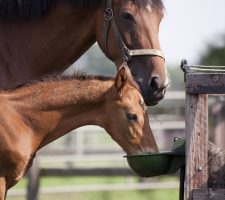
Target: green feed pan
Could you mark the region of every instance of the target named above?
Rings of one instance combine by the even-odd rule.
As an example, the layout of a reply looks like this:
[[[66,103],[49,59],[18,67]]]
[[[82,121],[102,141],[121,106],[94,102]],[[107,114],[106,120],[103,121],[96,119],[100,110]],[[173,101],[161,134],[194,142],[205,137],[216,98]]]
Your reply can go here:
[[[127,159],[129,165],[134,172],[138,175],[142,177],[150,177],[168,174],[174,173],[185,164],[185,140],[181,138],[174,138],[173,146],[171,151],[167,152],[153,153],[137,155],[133,155],[125,156]]]

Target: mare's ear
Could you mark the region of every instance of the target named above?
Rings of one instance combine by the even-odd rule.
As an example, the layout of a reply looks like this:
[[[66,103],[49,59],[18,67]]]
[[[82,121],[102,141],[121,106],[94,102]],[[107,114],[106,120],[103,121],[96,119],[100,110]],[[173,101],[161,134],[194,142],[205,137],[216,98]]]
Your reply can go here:
[[[120,93],[121,93],[124,88],[126,84],[128,79],[127,72],[127,67],[126,65],[122,65],[119,70],[116,76],[115,81],[115,87],[119,94]]]

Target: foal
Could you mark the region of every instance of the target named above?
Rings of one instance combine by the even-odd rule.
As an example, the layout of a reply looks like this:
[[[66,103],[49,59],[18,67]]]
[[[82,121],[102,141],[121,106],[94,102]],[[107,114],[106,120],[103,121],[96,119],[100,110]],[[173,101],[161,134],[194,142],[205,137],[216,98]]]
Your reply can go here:
[[[0,103],[1,107],[0,114],[0,200],[4,200],[7,190],[14,185],[20,180],[31,165],[36,152],[44,146],[69,132],[74,129],[86,125],[97,125],[103,127],[110,135],[123,149],[128,154],[136,154],[144,152],[154,152],[158,150],[149,125],[148,115],[146,109],[143,99],[136,87],[135,83],[132,79],[129,69],[123,66],[119,71],[115,79],[111,78],[85,76],[81,75],[68,78],[56,77],[40,82],[21,87],[11,91],[0,91]]]

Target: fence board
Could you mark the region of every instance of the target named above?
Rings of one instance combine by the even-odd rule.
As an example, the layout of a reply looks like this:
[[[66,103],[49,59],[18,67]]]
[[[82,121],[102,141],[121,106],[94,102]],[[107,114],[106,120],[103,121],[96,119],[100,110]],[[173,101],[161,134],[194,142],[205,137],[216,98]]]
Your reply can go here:
[[[188,93],[197,94],[224,94],[225,92],[225,74],[207,73],[188,73],[184,76],[186,76],[186,90]]]
[[[69,169],[63,168],[42,168],[41,171],[40,175],[43,176],[64,176],[62,177],[69,176],[133,176],[135,175],[134,172],[130,171],[132,170],[128,168],[117,168],[114,167],[110,168],[73,168]]]

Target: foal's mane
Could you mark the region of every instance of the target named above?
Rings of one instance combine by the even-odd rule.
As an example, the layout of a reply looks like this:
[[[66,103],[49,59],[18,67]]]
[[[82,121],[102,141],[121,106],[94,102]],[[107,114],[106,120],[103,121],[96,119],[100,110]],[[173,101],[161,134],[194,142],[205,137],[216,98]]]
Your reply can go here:
[[[83,81],[92,80],[96,80],[103,81],[114,80],[114,78],[109,76],[97,75],[91,75],[81,71],[77,71],[72,74],[73,75],[69,75],[59,74],[57,73],[42,77],[39,81],[36,81],[36,83],[41,82],[55,82],[60,81],[77,80]],[[33,82],[29,83],[32,84],[32,83]]]
[[[55,73],[48,75],[46,75],[37,80],[33,80],[24,84],[18,85],[16,88],[3,90],[1,88],[0,91],[0,96],[1,94],[1,93],[16,92],[14,91],[23,89],[22,90],[29,87],[32,87],[33,85],[44,84],[48,85],[50,83],[68,81],[74,81],[72,80],[85,81],[97,80],[100,81],[113,81],[114,79],[114,78],[109,76],[95,75],[91,75],[87,74],[84,72],[80,71],[76,71],[75,73],[71,75],[67,75]]]
[[[95,75],[91,75],[87,74],[84,72],[80,71],[76,71],[71,75],[67,75],[55,73],[54,74],[46,75],[37,80],[34,80],[19,86],[15,89],[18,89],[22,87],[29,87],[35,84],[46,84],[54,82],[72,81],[74,80],[83,81],[89,81],[93,80],[104,81],[114,80],[114,78],[109,76]]]
[[[1,93],[16,92],[14,91],[22,90],[26,88],[33,87],[31,86],[41,84],[45,85],[48,85],[49,83],[60,82],[77,80],[80,81],[90,81],[95,80],[103,82],[106,81],[114,81],[115,79],[115,77],[99,75],[91,75],[87,74],[84,72],[80,71],[76,71],[73,75],[65,75],[56,73],[41,77],[39,80],[34,80],[24,84],[20,85],[13,89],[3,90],[0,89],[0,96],[1,94]],[[140,91],[140,89],[138,85],[133,79],[131,76],[132,75],[128,75],[129,84],[136,88],[136,89]]]
[[[21,20],[28,19],[33,19],[37,18],[41,16],[45,13],[53,6],[58,2],[63,1],[69,3],[74,6],[91,7],[97,7],[107,0],[0,0],[0,19],[7,20],[13,20],[17,19]],[[148,4],[156,8],[157,9],[161,9],[163,8],[163,4],[161,0],[135,0],[133,1],[140,5],[144,5]]]

